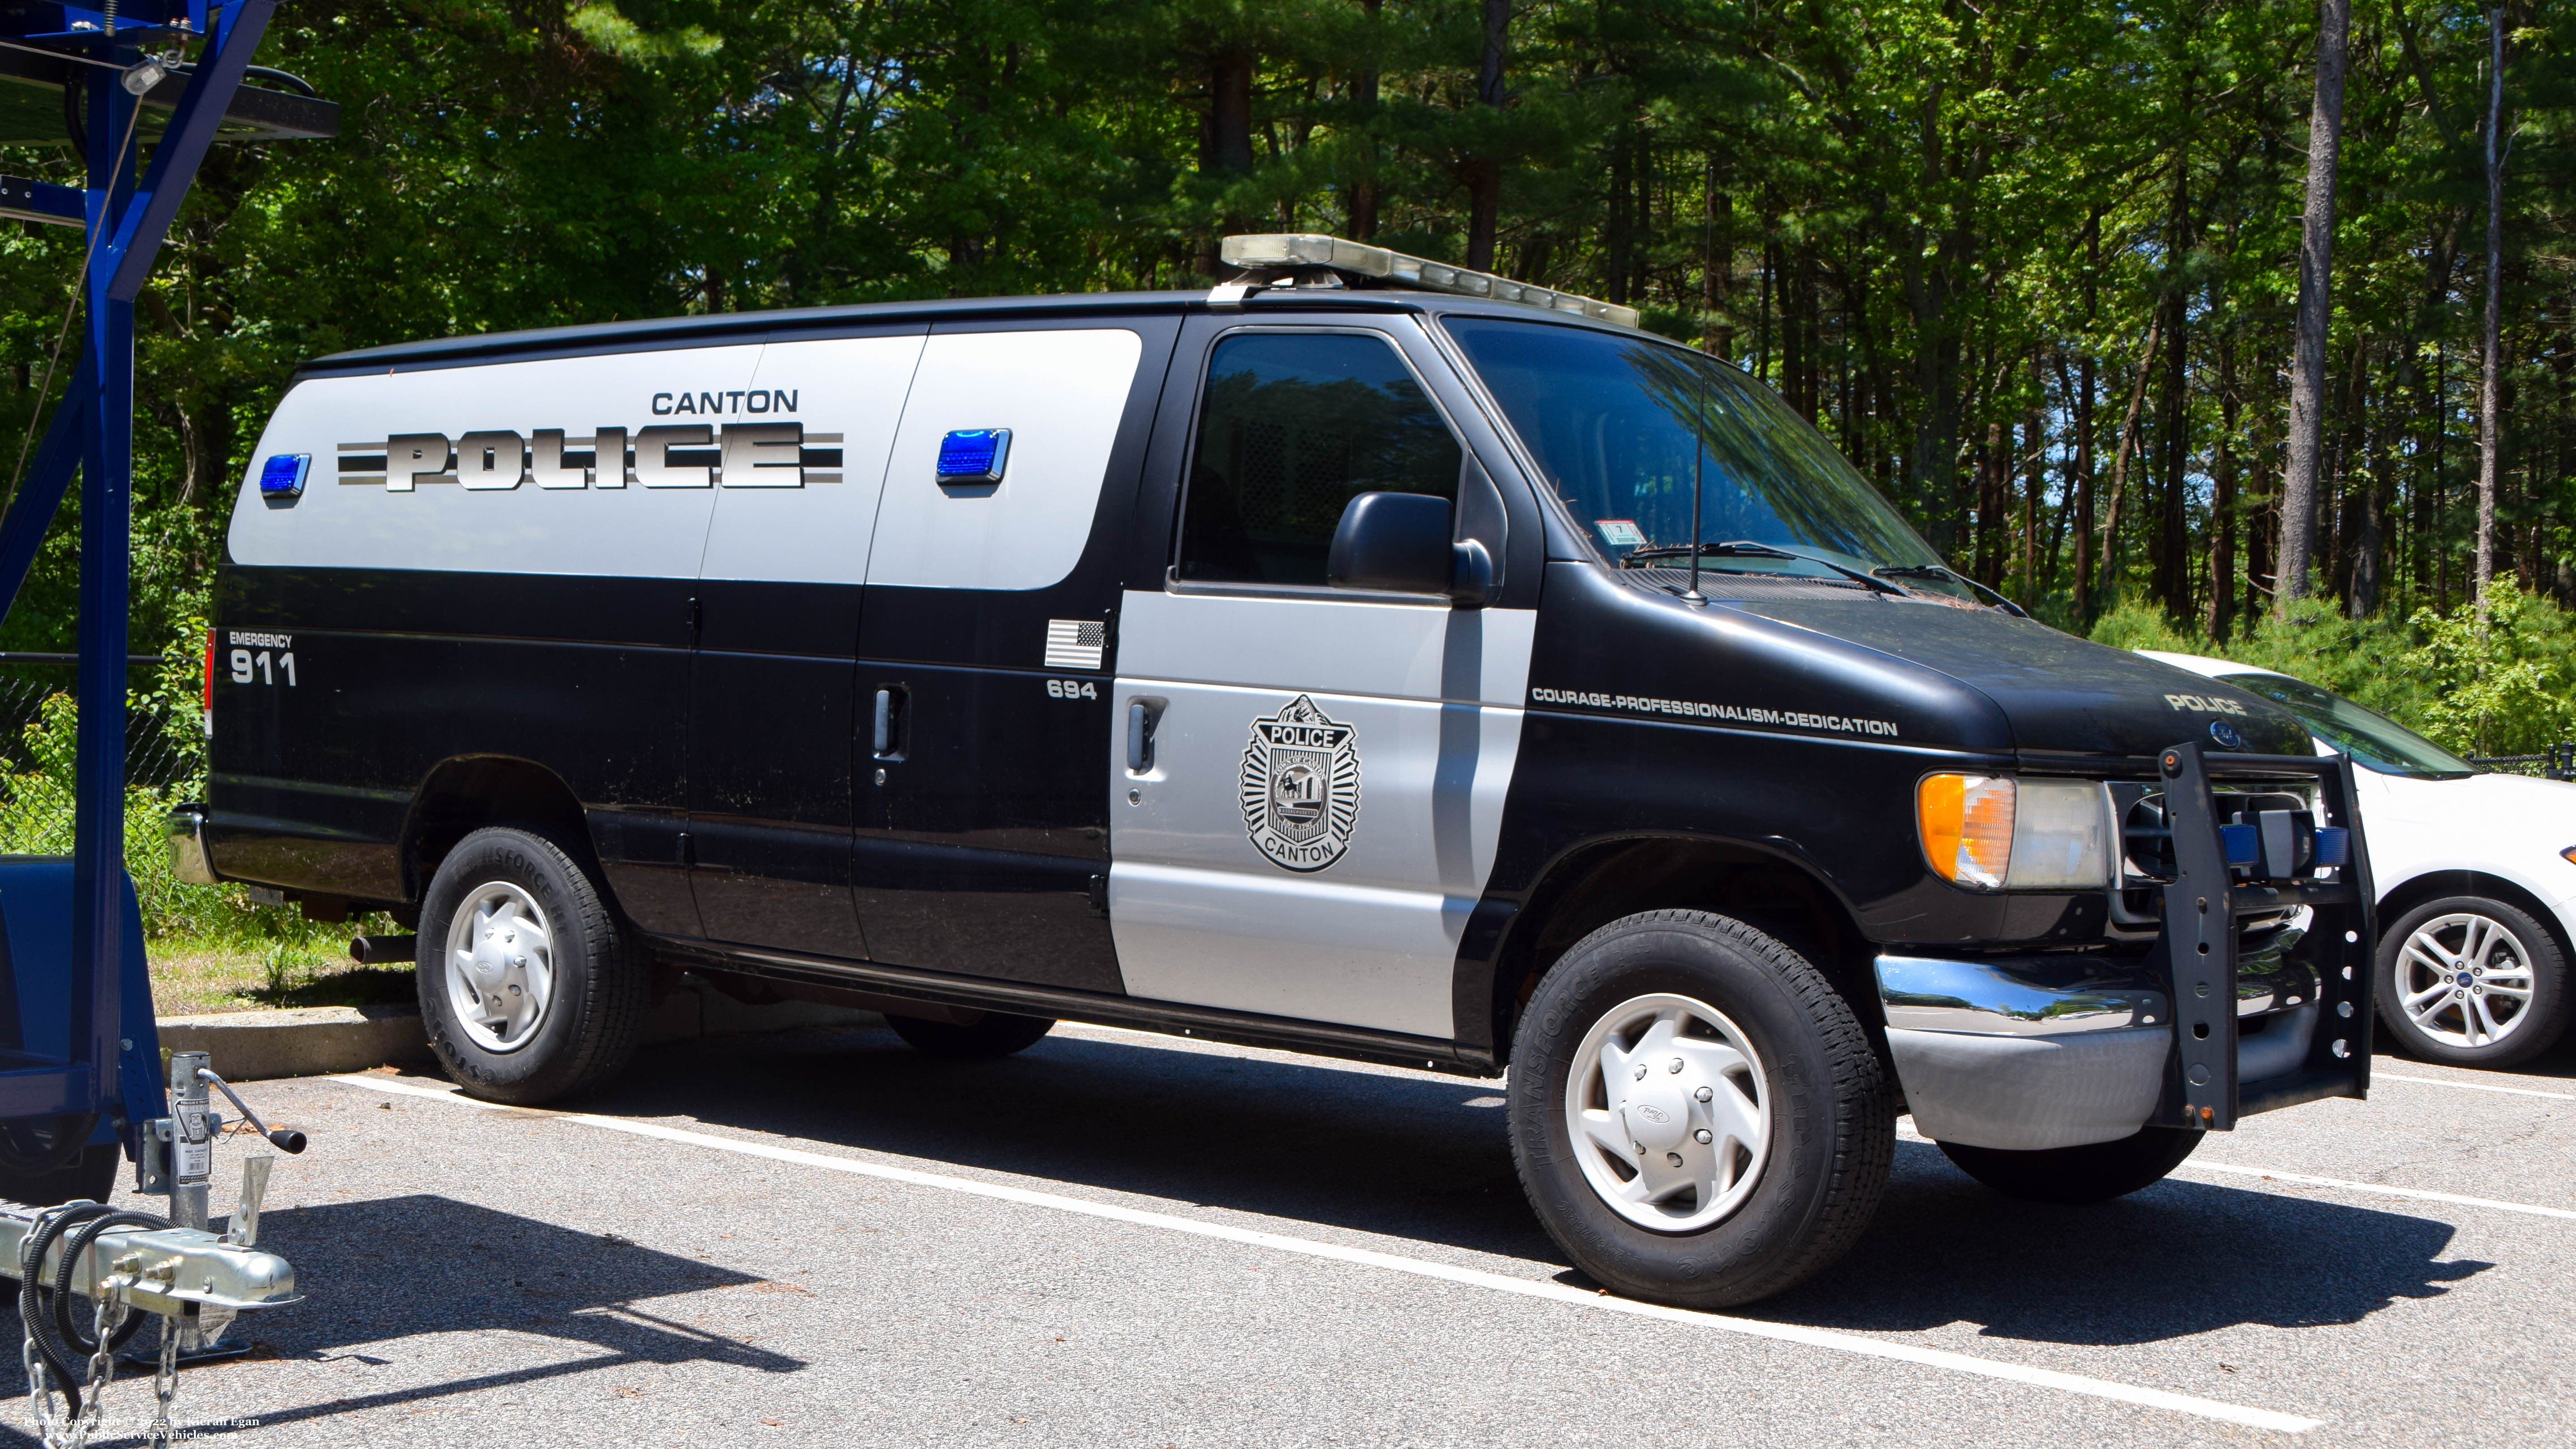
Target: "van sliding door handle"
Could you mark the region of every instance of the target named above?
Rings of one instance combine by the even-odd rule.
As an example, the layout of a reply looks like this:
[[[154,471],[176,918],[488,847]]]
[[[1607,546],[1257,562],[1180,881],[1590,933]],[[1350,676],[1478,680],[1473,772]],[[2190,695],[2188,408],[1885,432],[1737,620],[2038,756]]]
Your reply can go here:
[[[907,722],[908,690],[900,686],[882,686],[875,691],[873,718],[872,751],[875,758],[882,760],[898,760],[902,758],[902,742]]]

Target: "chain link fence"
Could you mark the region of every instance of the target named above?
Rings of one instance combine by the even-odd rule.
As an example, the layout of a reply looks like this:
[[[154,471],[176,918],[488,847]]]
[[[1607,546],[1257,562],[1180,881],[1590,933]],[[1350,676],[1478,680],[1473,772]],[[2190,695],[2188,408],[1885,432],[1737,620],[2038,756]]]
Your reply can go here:
[[[16,775],[41,769],[43,764],[28,739],[29,729],[41,722],[47,698],[74,692],[77,661],[75,655],[0,654],[0,771]],[[127,718],[126,778],[129,786],[164,788],[189,780],[202,771],[203,749],[172,729],[195,729],[197,723],[138,708],[129,710]],[[138,656],[131,662],[136,671],[158,664],[152,656]]]

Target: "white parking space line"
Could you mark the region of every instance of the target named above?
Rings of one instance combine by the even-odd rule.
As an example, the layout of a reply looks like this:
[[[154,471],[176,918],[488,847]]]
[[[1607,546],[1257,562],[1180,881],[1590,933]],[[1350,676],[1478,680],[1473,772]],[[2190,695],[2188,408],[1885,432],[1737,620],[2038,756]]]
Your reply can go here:
[[[1667,1307],[1504,1274],[1048,1193],[624,1119],[480,1102],[453,1090],[366,1076],[335,1076],[328,1079],[365,1090],[444,1101],[462,1107],[541,1117],[672,1142],[1302,1255],[1608,1312],[1931,1367],[2275,1431],[2300,1434],[2320,1426],[2320,1420],[2150,1388],[1828,1330]]]
[[[2372,1082],[2393,1081],[2477,1091],[2537,1097],[2557,1100],[2576,1101],[2576,1094],[2407,1075],[2373,1069]]]
[[[2173,1174],[2210,1173],[2337,1189],[2351,1192],[2447,1203],[2566,1220],[2576,1220],[2576,1210],[2564,1209],[2375,1183],[2302,1174],[2269,1168],[2207,1162],[2187,1159]],[[1898,1135],[1905,1140],[1933,1143],[1907,1122],[1900,1122]]]
[[[2372,1194],[2446,1203],[2567,1220],[2576,1220],[2576,1211],[2375,1183],[2306,1175],[2266,1168],[2187,1161],[2176,1171],[2183,1173],[2203,1172],[2251,1177]]]

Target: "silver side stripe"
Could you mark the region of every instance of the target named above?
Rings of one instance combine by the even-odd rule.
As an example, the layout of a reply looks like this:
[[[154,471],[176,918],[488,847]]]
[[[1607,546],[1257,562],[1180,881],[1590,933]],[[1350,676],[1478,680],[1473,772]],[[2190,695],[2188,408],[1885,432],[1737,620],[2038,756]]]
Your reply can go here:
[[[1043,663],[1046,667],[1094,670],[1102,668],[1106,637],[1106,624],[1102,621],[1050,620],[1047,625]]]
[[[381,439],[362,442],[343,442],[336,445],[338,481],[345,484],[383,484],[386,476],[386,441]]]

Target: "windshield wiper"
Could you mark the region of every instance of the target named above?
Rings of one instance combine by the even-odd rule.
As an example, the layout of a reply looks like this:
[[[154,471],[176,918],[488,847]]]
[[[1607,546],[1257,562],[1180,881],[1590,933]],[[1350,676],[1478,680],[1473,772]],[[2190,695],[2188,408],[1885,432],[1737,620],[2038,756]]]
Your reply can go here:
[[[1877,593],[1900,598],[1913,598],[1910,592],[1885,580],[1817,556],[1758,542],[1740,540],[1689,545],[1655,546],[1633,550],[1622,559],[1622,568],[1636,566],[1636,561],[1691,557],[1695,553],[1701,557],[1755,557],[1808,562],[1834,571]]]
[[[2030,617],[2026,610],[1996,590],[1944,566],[1934,565],[1914,566],[1881,566],[1872,570],[1876,575],[1899,578],[1944,579],[1964,585],[1975,593],[1990,598],[1995,606],[2016,617]]]

